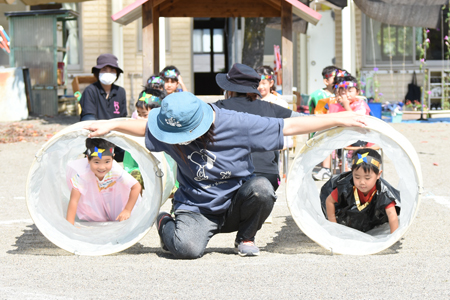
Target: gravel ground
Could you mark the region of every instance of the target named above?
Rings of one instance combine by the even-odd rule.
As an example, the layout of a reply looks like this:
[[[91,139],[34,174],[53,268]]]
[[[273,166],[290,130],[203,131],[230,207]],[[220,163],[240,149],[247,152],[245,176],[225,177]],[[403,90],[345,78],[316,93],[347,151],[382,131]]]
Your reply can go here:
[[[25,197],[26,178],[35,153],[51,135],[77,120],[73,116],[22,121],[13,126],[23,128],[21,142],[9,143],[1,140],[6,129],[11,129],[12,123],[0,123],[0,187],[0,263],[0,299],[163,299],[223,299],[232,297],[252,299],[282,299],[289,298],[318,299],[450,299],[450,233],[450,189],[448,172],[443,169],[450,164],[449,148],[450,124],[393,124],[394,128],[406,136],[415,147],[421,162],[424,181],[424,194],[417,217],[405,236],[390,248],[376,255],[362,256],[331,255],[302,233],[291,217],[286,202],[283,186],[278,190],[279,197],[273,212],[273,224],[265,224],[257,236],[257,243],[261,249],[261,256],[253,258],[241,258],[233,253],[234,234],[221,234],[213,237],[203,258],[195,260],[176,260],[160,251],[158,235],[154,227],[138,244],[118,254],[100,257],[76,256],[61,249],[51,243],[39,232],[28,214]],[[167,203],[162,209],[170,209]]]

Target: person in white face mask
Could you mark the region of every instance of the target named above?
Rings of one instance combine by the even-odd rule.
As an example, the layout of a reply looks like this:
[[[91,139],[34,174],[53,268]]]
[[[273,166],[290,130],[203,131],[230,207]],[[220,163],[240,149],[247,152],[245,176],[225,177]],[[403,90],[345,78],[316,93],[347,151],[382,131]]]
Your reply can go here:
[[[80,116],[82,121],[91,120],[107,120],[122,117],[127,117],[127,111],[126,94],[125,89],[114,84],[115,82],[123,71],[118,65],[117,57],[111,54],[102,54],[97,59],[97,65],[92,68],[92,72],[98,81],[88,86],[84,91],[80,100],[82,111]],[[115,153],[115,159],[119,162],[123,160],[124,151],[116,146]]]
[[[92,68],[92,72],[98,81],[88,86],[84,91],[80,100],[80,104],[82,109],[81,116],[81,121],[90,120],[106,120],[114,118],[123,117],[127,117],[126,93],[124,89],[114,84],[115,82],[123,71],[118,65],[117,57],[111,54],[102,54],[97,59],[97,65]]]

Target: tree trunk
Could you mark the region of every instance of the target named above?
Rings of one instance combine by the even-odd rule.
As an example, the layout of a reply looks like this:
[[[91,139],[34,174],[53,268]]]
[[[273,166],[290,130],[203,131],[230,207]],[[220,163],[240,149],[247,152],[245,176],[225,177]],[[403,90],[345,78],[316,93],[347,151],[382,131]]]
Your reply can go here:
[[[251,67],[256,68],[263,65],[264,48],[265,34],[265,29],[267,24],[271,18],[266,18],[260,17],[258,18],[245,18],[245,25],[244,40],[242,56],[242,63]]]

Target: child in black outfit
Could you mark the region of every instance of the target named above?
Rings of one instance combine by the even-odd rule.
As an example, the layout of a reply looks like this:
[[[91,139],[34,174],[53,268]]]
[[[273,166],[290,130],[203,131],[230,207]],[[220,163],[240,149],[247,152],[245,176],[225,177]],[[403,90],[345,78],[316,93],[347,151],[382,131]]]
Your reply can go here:
[[[389,222],[391,234],[398,228],[398,215],[400,212],[400,192],[394,188],[386,181],[380,177],[382,172],[380,169],[382,163],[381,157],[377,151],[367,148],[356,150],[353,155],[352,160],[352,170],[333,177],[322,187],[320,196],[323,212],[330,222],[338,223],[361,231],[366,232],[372,229],[376,226]]]

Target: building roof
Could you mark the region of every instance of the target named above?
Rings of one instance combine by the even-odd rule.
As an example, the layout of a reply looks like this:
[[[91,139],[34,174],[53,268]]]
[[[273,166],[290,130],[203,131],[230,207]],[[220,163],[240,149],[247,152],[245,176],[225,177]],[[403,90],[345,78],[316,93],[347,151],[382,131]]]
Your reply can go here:
[[[180,0],[154,0],[153,7],[159,6],[159,16],[164,17],[257,17],[279,17],[281,14],[281,1],[273,0],[233,0],[225,1],[195,0],[190,0],[188,5],[180,3]],[[112,16],[112,20],[123,25],[127,25],[142,16],[142,5],[149,0],[137,0]],[[321,15],[306,5],[297,0],[282,0],[292,5],[292,12],[311,24],[316,25],[320,19]]]
[[[419,27],[436,28],[440,27],[440,17],[442,9],[442,6],[447,4],[449,0],[354,0],[355,3],[362,12],[374,20],[387,24],[412,27]]]

